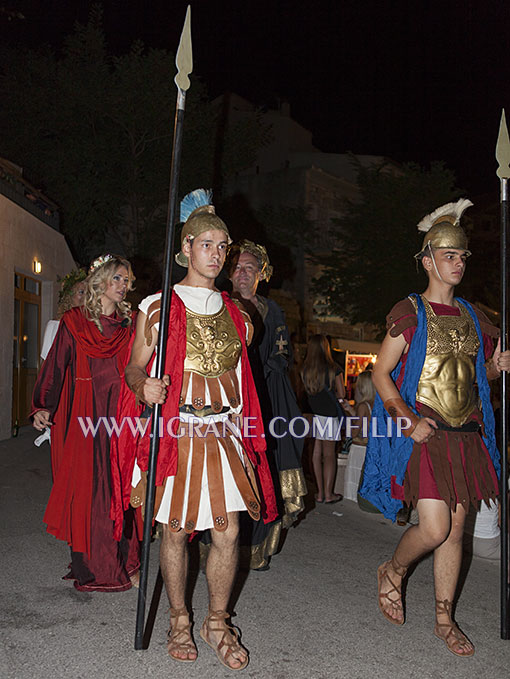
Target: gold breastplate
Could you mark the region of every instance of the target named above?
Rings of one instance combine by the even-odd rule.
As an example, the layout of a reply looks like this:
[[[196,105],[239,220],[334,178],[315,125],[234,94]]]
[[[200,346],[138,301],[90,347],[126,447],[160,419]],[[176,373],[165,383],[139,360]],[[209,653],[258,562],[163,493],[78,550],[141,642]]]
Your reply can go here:
[[[461,316],[436,316],[429,302],[422,296],[427,318],[427,343],[426,356],[417,390],[417,401],[432,408],[451,426],[457,427],[465,423],[477,404],[477,393],[475,385],[475,366],[476,356],[480,345],[473,319],[462,304],[460,308]]]
[[[195,313],[186,308],[186,356],[184,364],[184,370],[196,373],[205,377],[218,377],[230,370],[235,369],[241,353],[241,343],[234,323],[224,303],[219,312],[212,315],[203,315]]]

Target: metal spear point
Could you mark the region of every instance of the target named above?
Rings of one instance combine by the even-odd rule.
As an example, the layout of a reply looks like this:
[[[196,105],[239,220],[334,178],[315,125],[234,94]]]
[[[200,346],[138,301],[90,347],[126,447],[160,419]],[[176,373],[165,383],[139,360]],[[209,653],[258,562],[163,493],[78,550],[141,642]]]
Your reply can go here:
[[[160,314],[160,323],[158,336],[155,377],[161,380],[164,375],[171,293],[170,288],[173,260],[173,248],[181,155],[186,92],[191,85],[188,76],[192,71],[192,58],[190,6],[188,6],[184,25],[176,57],[177,73],[175,79],[177,87],[177,98],[172,155],[166,231],[166,238]],[[159,449],[158,423],[161,415],[161,404],[155,404],[152,417],[152,428],[147,477],[147,487],[141,560],[135,639],[135,649],[139,650],[144,647],[143,643],[148,572],[153,513],[154,509],[157,460]]]
[[[501,439],[501,475],[500,492],[501,516],[501,639],[510,639],[510,620],[509,611],[510,591],[508,583],[509,566],[508,513],[508,412],[507,396],[509,392],[508,387],[508,371],[501,371],[501,404],[500,408],[501,416],[500,427]],[[501,186],[501,234],[500,238],[501,266],[501,351],[507,351],[508,315],[508,284],[507,261],[508,229],[509,217],[508,184],[510,173],[510,140],[503,108],[496,149],[496,158],[499,164],[496,175],[500,178]]]

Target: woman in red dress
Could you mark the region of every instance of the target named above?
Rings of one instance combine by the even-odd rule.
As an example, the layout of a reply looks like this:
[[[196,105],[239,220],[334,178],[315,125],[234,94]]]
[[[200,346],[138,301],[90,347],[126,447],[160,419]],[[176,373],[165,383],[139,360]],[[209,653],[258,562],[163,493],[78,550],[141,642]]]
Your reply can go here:
[[[118,543],[113,536],[113,522],[110,518],[111,489],[110,438],[108,427],[116,416],[121,381],[128,356],[128,347],[132,329],[130,305],[125,300],[126,293],[132,288],[134,278],[129,261],[114,255],[104,255],[93,261],[88,273],[85,305],[68,310],[63,316],[53,345],[43,365],[34,389],[32,405],[33,426],[40,431],[49,426],[60,436],[53,436],[52,447],[56,442],[59,449],[52,456],[54,482],[44,518],[49,533],[68,543],[71,549],[71,571],[65,578],[74,580],[75,587],[81,591],[125,591],[136,582],[139,565],[139,546],[132,509],[126,512],[122,539]]]

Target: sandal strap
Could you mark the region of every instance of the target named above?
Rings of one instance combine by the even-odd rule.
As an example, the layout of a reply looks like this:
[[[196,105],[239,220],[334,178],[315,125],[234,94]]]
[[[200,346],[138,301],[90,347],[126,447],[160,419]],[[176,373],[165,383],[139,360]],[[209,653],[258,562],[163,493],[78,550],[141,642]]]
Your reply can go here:
[[[396,585],[389,575],[386,567],[381,577],[386,579],[390,584],[392,588],[385,593],[379,592],[379,598],[385,598],[392,604],[398,605],[402,606],[402,600],[401,585]],[[396,593],[398,598],[392,598],[388,595]],[[395,567],[391,561],[387,563],[390,563],[395,571]],[[401,574],[397,572],[397,576]]]
[[[186,606],[184,606],[180,608],[175,608],[171,607],[169,608],[170,616],[171,617],[179,617],[183,615],[189,615],[188,610]]]
[[[441,623],[436,621],[436,629],[438,630],[442,628],[447,630],[445,634],[440,635],[444,640],[448,648],[452,649],[457,644],[471,644],[465,634],[460,630],[455,622],[451,618],[452,612],[453,602],[447,599],[443,600],[436,599],[436,615],[447,615],[450,619],[448,622]]]
[[[184,615],[189,615],[187,608],[185,606],[181,608],[174,608],[170,607],[170,628],[168,631],[167,635],[169,642],[184,646],[190,646],[195,647],[191,640],[181,642],[177,639],[184,633],[190,635],[191,625],[189,618],[187,623],[183,622],[179,624],[172,624],[172,618],[177,618]]]
[[[235,650],[243,650],[239,642],[239,635],[236,629],[230,624],[227,621],[230,616],[226,610],[214,610],[210,609],[204,621],[204,624],[208,630],[215,632],[223,632],[222,638],[217,645],[217,650],[219,651],[226,646],[227,650],[224,657],[225,661]],[[213,626],[215,622],[217,626]]]
[[[390,563],[393,569],[397,575],[403,578],[406,574],[408,569],[408,567],[401,564],[399,562],[396,558],[394,554],[390,561]]]
[[[468,644],[472,645],[471,643],[454,622],[446,623],[436,623],[436,629],[441,628],[448,628],[448,631],[444,634],[439,635],[444,641],[449,648],[451,648],[457,644]]]
[[[435,599],[436,610],[436,614],[447,614],[450,618],[452,613],[453,602],[447,599],[441,600]]]

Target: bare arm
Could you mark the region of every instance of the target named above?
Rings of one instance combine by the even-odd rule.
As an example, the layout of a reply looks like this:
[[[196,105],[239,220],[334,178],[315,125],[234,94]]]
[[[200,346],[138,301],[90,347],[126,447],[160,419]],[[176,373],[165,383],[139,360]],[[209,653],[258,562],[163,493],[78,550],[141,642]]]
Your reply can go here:
[[[345,397],[345,389],[343,381],[343,376],[344,375],[340,374],[335,377],[334,386],[334,388],[337,398],[342,399]]]
[[[383,402],[389,399],[399,398],[400,394],[391,377],[391,373],[398,363],[407,346],[405,338],[402,334],[396,337],[392,337],[388,332],[385,337],[372,372],[372,379],[377,391]]]
[[[167,387],[170,382],[168,375],[164,375],[162,379],[152,378],[147,376],[146,368],[151,358],[156,346],[158,334],[154,326],[152,328],[151,343],[147,344],[144,333],[146,320],[146,314],[139,311],[137,319],[136,333],[129,362],[125,370],[125,379],[128,386],[136,395],[138,399],[152,406],[155,403],[163,404],[166,398]]]
[[[362,438],[361,434],[363,429],[363,419],[366,418],[370,419],[371,412],[369,407],[364,401],[356,407],[355,414],[357,421],[351,428],[351,435],[353,439],[359,438],[366,444],[366,440]]]
[[[372,376],[374,385],[387,410],[387,402],[391,401],[395,403],[401,401],[403,406],[406,407],[402,400],[399,392],[391,377],[391,373],[398,363],[407,346],[404,336],[401,334],[396,337],[392,337],[388,331],[384,340],[375,365]],[[430,418],[420,418],[415,427],[410,434],[411,438],[418,443],[426,442],[434,434],[437,427],[436,423]],[[395,413],[388,412],[393,418]],[[399,411],[395,415],[402,415]]]

